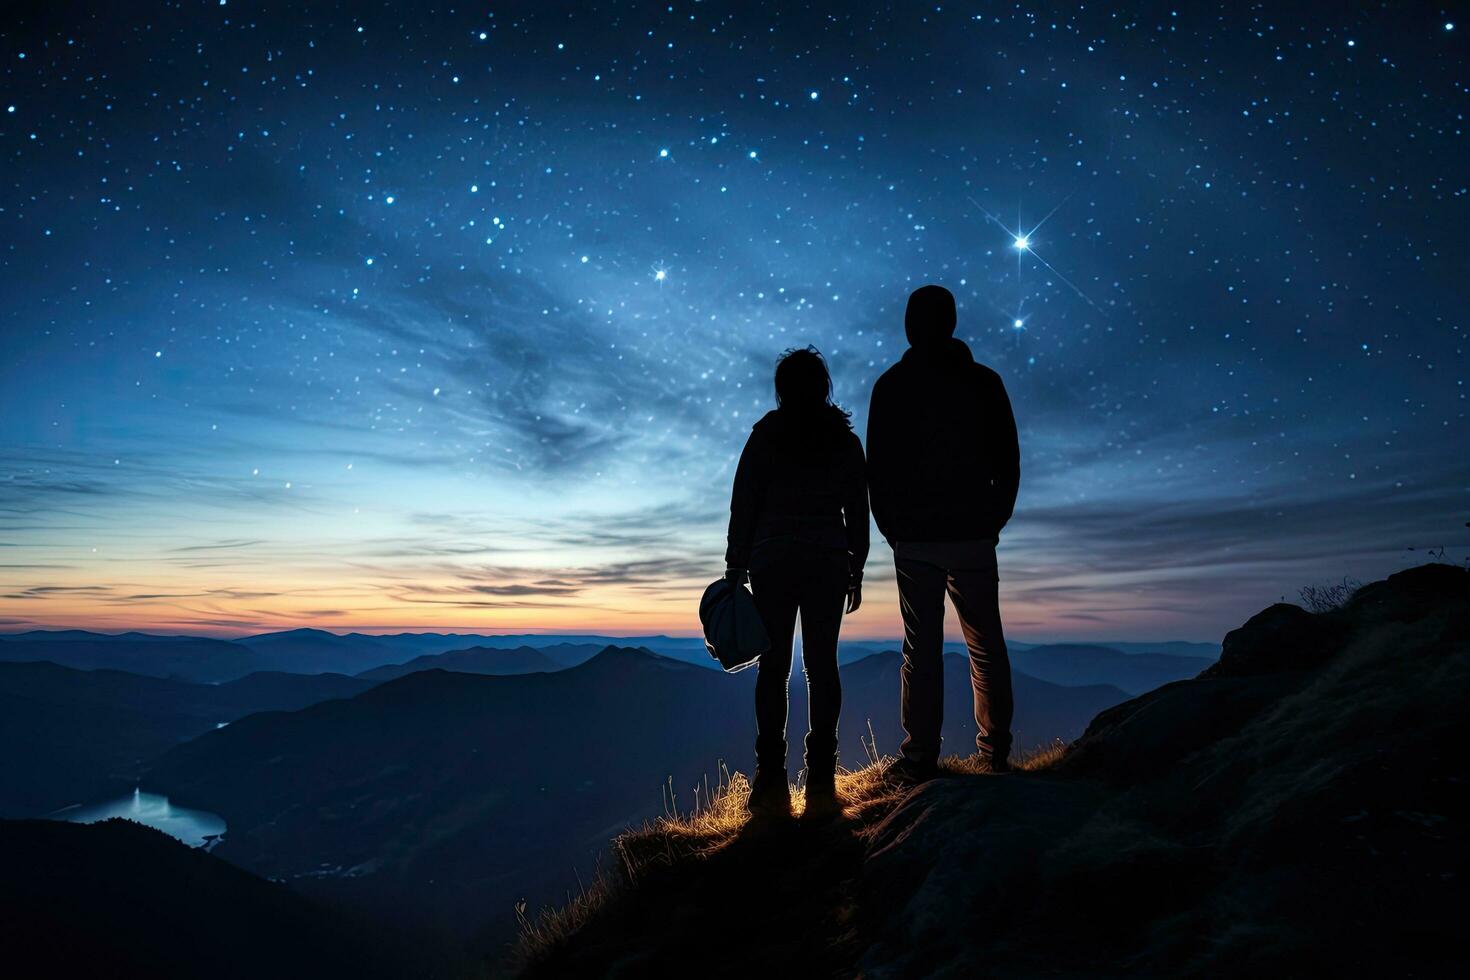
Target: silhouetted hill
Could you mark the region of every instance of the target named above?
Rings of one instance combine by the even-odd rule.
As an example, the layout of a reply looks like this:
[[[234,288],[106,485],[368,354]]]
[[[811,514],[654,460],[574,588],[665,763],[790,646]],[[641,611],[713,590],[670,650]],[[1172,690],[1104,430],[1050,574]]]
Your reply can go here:
[[[1110,684],[1136,695],[1174,681],[1196,676],[1215,662],[1210,658],[1159,653],[1125,653],[1107,646],[1067,644],[1037,646],[1014,653],[1012,659],[1014,668],[1036,678],[1064,685]]]
[[[189,848],[158,832],[121,819],[85,826],[53,821],[0,821],[0,961],[10,977],[146,977],[158,980],[249,980],[277,976],[345,978],[349,980],[442,974],[434,958],[409,966],[405,944],[384,940],[382,934],[356,927],[282,885],[263,880],[202,851]]]
[[[321,700],[359,693],[374,682],[336,675],[253,674],[221,685],[202,685],[111,670],[80,670],[46,662],[0,663],[0,816],[35,816],[131,787],[143,764],[178,743],[258,710],[294,710]]]
[[[1040,679],[1066,685],[1108,684],[1136,694],[1169,681],[1196,675],[1218,657],[1220,647],[1216,644],[1181,641],[1148,642],[1037,644],[1007,639],[1007,645],[1015,667]],[[877,653],[900,650],[901,640],[843,640],[839,647],[839,662],[847,664]],[[966,654],[966,648],[962,642],[945,641],[945,653]],[[1120,659],[1118,654],[1129,654],[1129,660]]]
[[[1220,644],[1185,641],[1166,641],[1144,642],[1122,641],[1107,641],[1096,644],[1130,654],[1151,653],[1190,657],[1197,657],[1212,661],[1218,659],[1221,649]]]
[[[560,670],[564,665],[542,651],[531,647],[499,649],[478,646],[439,654],[421,656],[405,663],[385,665],[360,673],[359,678],[380,682],[394,679],[423,670],[440,669],[454,672],[499,675],[509,675]]]
[[[564,647],[600,650],[610,646],[647,649],[662,656],[702,666],[715,666],[705,649],[702,637],[672,637],[661,635],[618,637],[593,634],[574,634],[507,634],[463,637],[475,645],[499,649],[509,649],[526,646],[548,651],[549,655],[559,659],[556,649]],[[586,659],[591,655],[574,651],[575,663]],[[458,643],[459,648],[470,644]]]
[[[82,670],[110,669],[157,677],[209,683],[240,677],[258,668],[258,662],[248,649],[227,641],[193,637],[114,636],[88,635],[83,638],[57,638],[56,633],[45,639],[27,638],[22,634],[0,642],[0,662],[31,662],[46,661]],[[82,631],[63,631],[68,636]]]
[[[1470,899],[1470,764],[1462,748],[1470,736],[1470,570],[1431,564],[1364,587],[1341,610],[1317,616],[1294,606],[1274,605],[1225,637],[1220,661],[1201,677],[1173,683],[1103,712],[1058,762],[1009,776],[953,774],[908,792],[887,790],[875,772],[847,776],[841,786],[855,801],[846,822],[788,829],[739,825],[737,799],[719,800],[707,816],[622,837],[613,876],[564,917],[542,924],[523,951],[524,977],[600,977],[628,970],[654,977],[698,961],[700,976],[1026,977],[1045,976],[1462,976],[1464,971],[1463,911]],[[721,943],[719,956],[707,956],[712,929],[741,941]]]
[[[875,640],[841,640],[839,644],[839,663],[843,665],[856,662],[870,656],[900,650],[902,642],[899,638]],[[945,653],[963,653],[967,649],[962,642],[946,641],[943,646]]]
[[[573,666],[587,661],[597,654],[603,648],[594,644],[580,644],[563,642],[536,648],[545,655],[562,666]]]
[[[294,711],[322,701],[355,696],[372,687],[377,682],[369,678],[349,676],[337,673],[304,674],[278,671],[258,671],[240,678],[214,686],[214,695],[222,706],[234,705],[238,716],[257,711]]]
[[[230,826],[218,853],[266,875],[368,903],[382,901],[395,916],[415,907],[434,918],[474,929],[487,921],[502,940],[513,928],[512,902],[524,896],[545,902],[575,884],[575,869],[590,874],[597,855],[615,830],[658,811],[666,780],[692,787],[733,746],[748,746],[754,737],[749,704],[734,693],[727,676],[637,650],[609,648],[587,662],[564,671],[501,677],[428,670],[390,681],[347,701],[330,701],[293,713],[256,714],[170,750],[145,777],[145,786],[169,793],[176,802],[216,808]]]
[[[254,653],[254,669],[301,673],[337,673],[353,675],[384,664],[397,663],[406,658],[401,649],[361,634],[340,635],[321,630],[302,628],[241,638],[234,641]]]

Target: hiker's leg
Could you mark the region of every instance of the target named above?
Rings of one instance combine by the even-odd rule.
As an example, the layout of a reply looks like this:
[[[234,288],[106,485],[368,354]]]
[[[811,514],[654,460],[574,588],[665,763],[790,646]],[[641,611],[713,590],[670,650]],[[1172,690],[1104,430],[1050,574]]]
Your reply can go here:
[[[940,750],[943,715],[943,601],[945,586],[945,572],[937,566],[915,560],[895,560],[904,633],[901,678],[901,721],[906,735],[899,750],[905,759],[923,766],[937,763]]]
[[[756,753],[758,767],[784,773],[787,759],[786,728],[788,708],[788,683],[791,666],[793,638],[797,613],[798,594],[792,581],[778,569],[762,570],[752,569],[751,583],[756,605],[769,635],[772,647],[759,659],[755,699],[757,730]]]
[[[1011,751],[1013,704],[1011,669],[1004,637],[998,602],[998,577],[994,551],[992,547],[974,562],[974,567],[951,570],[947,589],[959,617],[969,654],[978,750],[981,754],[1003,763]]]
[[[821,554],[810,565],[804,587],[800,614],[803,643],[803,662],[808,688],[809,710],[809,733],[806,738],[806,762],[809,784],[814,778],[830,785],[836,764],[839,720],[842,696],[838,664],[838,643],[847,583],[847,565],[845,553]]]

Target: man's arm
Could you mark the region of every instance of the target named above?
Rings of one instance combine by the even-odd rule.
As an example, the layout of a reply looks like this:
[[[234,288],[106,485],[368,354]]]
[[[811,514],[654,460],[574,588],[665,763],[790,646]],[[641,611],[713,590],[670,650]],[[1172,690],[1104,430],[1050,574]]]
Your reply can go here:
[[[866,468],[870,505],[873,519],[883,537],[892,543],[891,526],[888,521],[889,507],[891,499],[890,480],[892,464],[892,422],[889,416],[887,387],[881,376],[874,386],[870,401],[866,439]]]
[[[1004,527],[1013,514],[1019,486],[1020,470],[1020,454],[1017,427],[1009,398],[1003,383],[998,375],[993,375],[993,389],[985,423],[990,429],[990,450],[992,459],[997,525],[997,531]]]

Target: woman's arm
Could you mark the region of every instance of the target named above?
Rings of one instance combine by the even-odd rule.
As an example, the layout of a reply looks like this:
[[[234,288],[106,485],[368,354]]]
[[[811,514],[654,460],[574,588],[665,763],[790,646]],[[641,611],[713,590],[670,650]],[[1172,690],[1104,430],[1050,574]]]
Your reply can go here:
[[[762,435],[758,429],[753,430],[745,446],[737,467],[730,505],[731,513],[727,537],[726,566],[732,568],[748,569],[760,506],[764,494],[767,476],[768,456]]]
[[[843,505],[846,530],[850,577],[853,582],[860,582],[870,546],[869,533],[869,504],[866,468],[862,445],[853,433],[844,472]]]

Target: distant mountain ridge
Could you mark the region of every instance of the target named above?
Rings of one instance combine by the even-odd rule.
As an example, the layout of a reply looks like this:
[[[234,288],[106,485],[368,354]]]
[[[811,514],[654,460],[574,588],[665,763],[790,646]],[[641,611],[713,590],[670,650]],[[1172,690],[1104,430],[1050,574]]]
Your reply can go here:
[[[384,665],[358,674],[360,678],[377,681],[391,680],[423,670],[437,669],[455,672],[500,675],[509,675],[562,670],[566,664],[533,647],[524,647],[504,649],[476,646],[470,648],[420,656],[404,663]]]
[[[1196,676],[1216,662],[1209,658],[1149,652],[1125,653],[1104,645],[1058,644],[1032,647],[1013,653],[1012,662],[1015,669],[1035,677],[1063,685],[1111,684],[1137,695],[1171,682]]]
[[[201,683],[215,683],[243,676],[261,667],[260,660],[245,646],[227,641],[193,637],[149,637],[138,639],[122,636],[98,638],[56,638],[54,634],[44,639],[6,638],[0,645],[0,662],[50,662],[81,670],[109,669],[162,678],[172,678]]]
[[[163,677],[213,683],[261,670],[301,673],[333,672],[356,675],[389,665],[471,648],[540,650],[563,666],[578,664],[607,646],[641,647],[662,655],[715,670],[719,667],[708,655],[701,638],[668,636],[616,637],[597,634],[339,633],[313,628],[300,628],[227,640],[141,633],[104,634],[78,630],[36,631],[0,635],[0,661],[47,660],[82,669],[110,668]],[[1051,664],[1026,671],[1038,677],[1066,684],[1112,683],[1133,693],[1199,672],[1218,656],[1219,645],[1172,641],[1159,643],[1033,644],[1013,640],[1008,644],[1018,664],[1028,662],[1025,655],[1037,649],[1057,650],[1090,647],[1120,672],[1115,676],[1099,669],[1102,659],[1064,665],[1056,655]],[[839,663],[851,663],[876,653],[900,650],[901,640],[843,640],[839,647]],[[964,653],[963,644],[949,640],[945,652]],[[1118,659],[1117,654],[1157,658],[1148,662]],[[241,646],[251,653],[247,660],[234,655]],[[397,675],[402,672],[386,671],[381,676]]]

